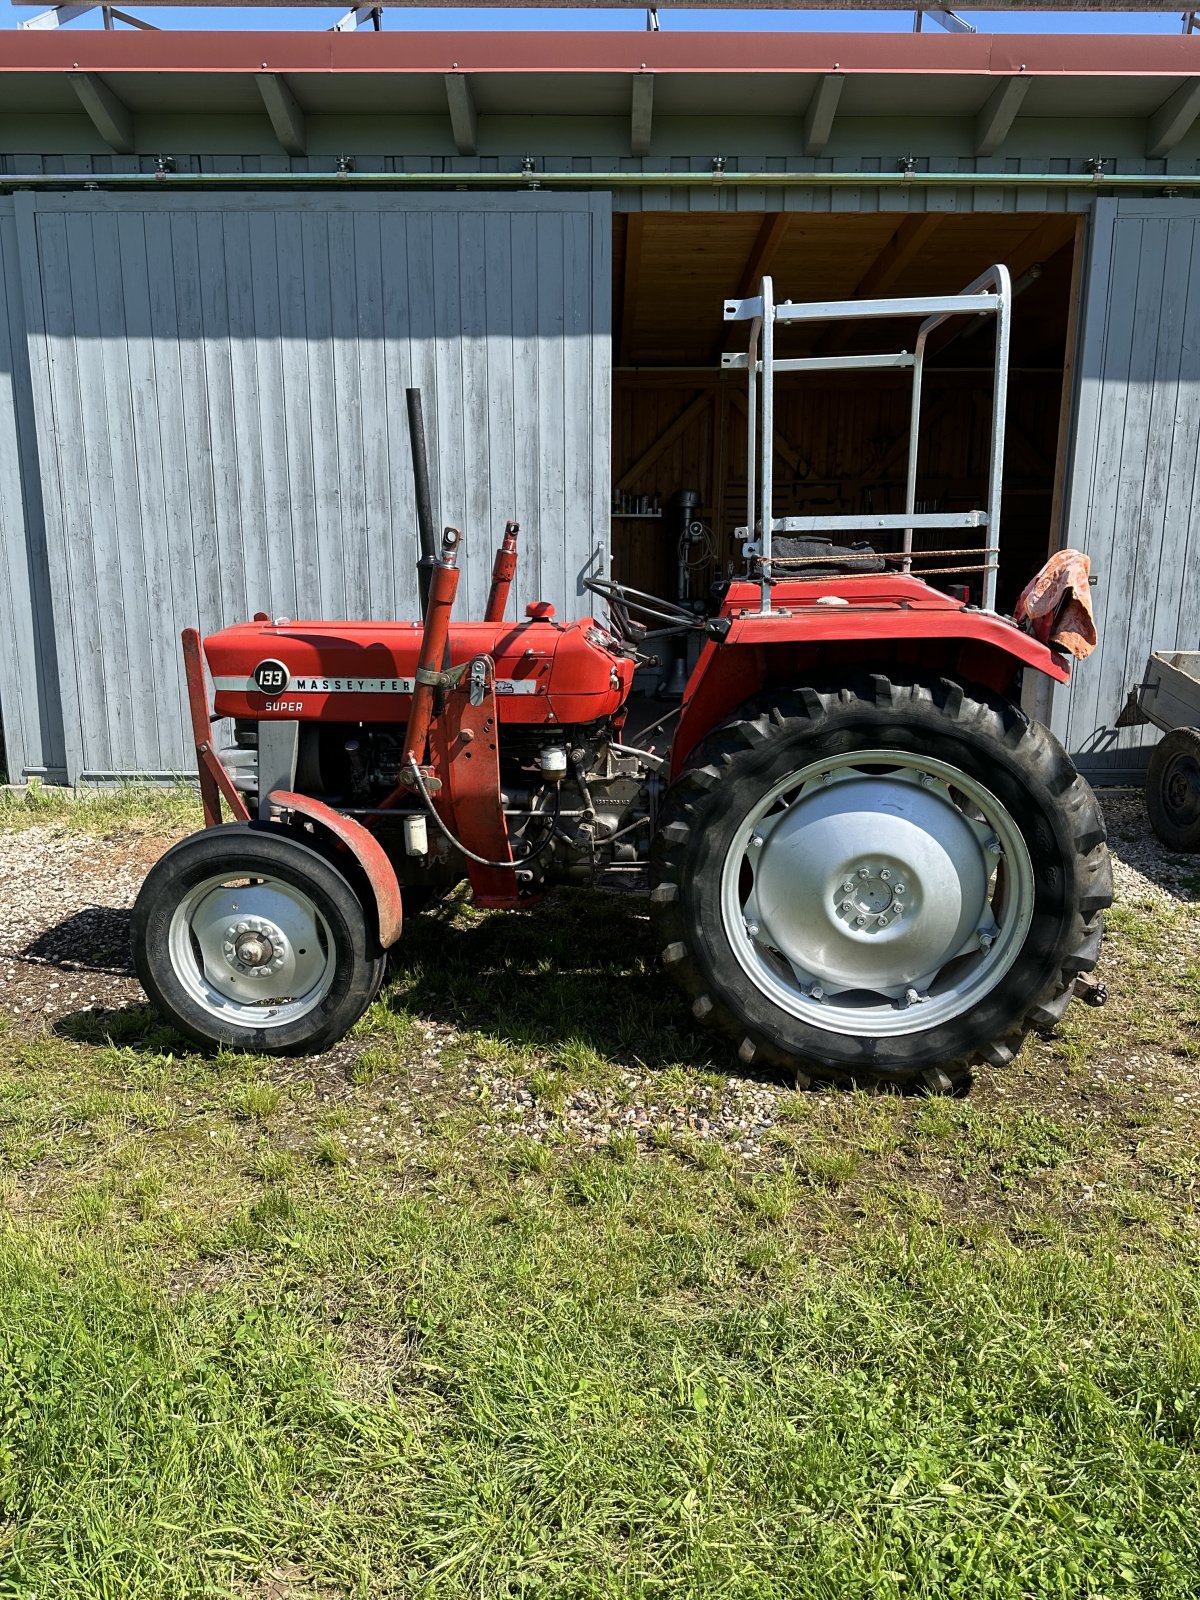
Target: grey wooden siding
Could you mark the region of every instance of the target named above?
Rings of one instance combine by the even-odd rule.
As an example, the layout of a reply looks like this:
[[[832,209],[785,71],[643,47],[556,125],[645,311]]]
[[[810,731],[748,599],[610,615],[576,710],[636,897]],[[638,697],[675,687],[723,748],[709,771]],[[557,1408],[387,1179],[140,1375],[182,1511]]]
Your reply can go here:
[[[16,224],[12,199],[0,198],[0,715],[3,719],[8,773],[15,778],[34,774],[58,782],[65,774],[65,756],[45,534],[37,461],[33,408],[20,281]]]
[[[494,548],[506,516],[521,520],[523,547],[514,604],[540,596],[576,611],[584,576],[607,565],[609,470],[610,233],[608,196],[496,195],[17,195],[16,210],[39,458],[55,609],[67,766],[73,780],[84,773],[172,772],[190,767],[177,634],[187,624],[210,629],[254,614],[378,618],[416,614],[415,529],[404,388],[422,386],[434,472],[435,517],[464,529],[460,615],[482,611]]]
[[[1150,651],[1200,647],[1200,204],[1181,201],[1106,200],[1098,202],[1093,226],[1081,340],[1072,473],[1065,541],[1089,552],[1098,581],[1093,593],[1101,645],[1077,670],[1070,692],[1056,695],[1056,727],[1087,771],[1109,781],[1137,774],[1158,734],[1155,730],[1114,726],[1130,688],[1140,681]]]

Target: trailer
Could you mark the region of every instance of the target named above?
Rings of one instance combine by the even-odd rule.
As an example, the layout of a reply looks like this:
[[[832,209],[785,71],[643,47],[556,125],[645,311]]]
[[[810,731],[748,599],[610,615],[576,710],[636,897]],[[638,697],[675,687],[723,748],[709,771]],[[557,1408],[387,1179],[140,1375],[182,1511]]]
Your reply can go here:
[[[1165,734],[1150,757],[1145,786],[1147,810],[1156,834],[1169,849],[1180,851],[1200,851],[1200,651],[1153,652],[1148,661],[1143,680],[1130,691],[1127,704],[1118,721],[1118,727],[1150,723]]]

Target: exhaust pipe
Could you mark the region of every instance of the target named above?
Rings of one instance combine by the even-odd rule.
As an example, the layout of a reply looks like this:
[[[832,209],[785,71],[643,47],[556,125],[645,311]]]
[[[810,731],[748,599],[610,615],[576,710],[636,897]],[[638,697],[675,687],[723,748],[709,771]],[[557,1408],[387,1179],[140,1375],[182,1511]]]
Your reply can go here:
[[[427,615],[432,574],[438,562],[438,543],[433,519],[421,393],[420,388],[408,388],[406,392],[419,539],[420,554],[417,563],[419,599],[422,619]]]

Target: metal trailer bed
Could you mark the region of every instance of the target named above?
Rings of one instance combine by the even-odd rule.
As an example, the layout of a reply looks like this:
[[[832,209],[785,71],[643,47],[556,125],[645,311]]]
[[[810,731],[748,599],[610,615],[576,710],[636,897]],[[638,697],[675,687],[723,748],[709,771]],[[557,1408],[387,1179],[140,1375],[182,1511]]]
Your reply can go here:
[[[1118,727],[1151,723],[1165,734],[1152,753],[1146,777],[1146,801],[1151,823],[1162,842],[1174,851],[1200,851],[1200,651],[1154,652],[1149,658],[1143,680],[1130,691],[1127,704],[1117,721]]]

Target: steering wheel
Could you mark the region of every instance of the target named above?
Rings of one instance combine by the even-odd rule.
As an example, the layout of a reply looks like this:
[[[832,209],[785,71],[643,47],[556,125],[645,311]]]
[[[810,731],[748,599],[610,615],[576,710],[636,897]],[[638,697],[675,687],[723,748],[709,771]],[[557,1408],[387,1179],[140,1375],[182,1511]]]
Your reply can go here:
[[[584,580],[584,588],[606,601],[615,630],[619,636],[632,643],[638,643],[647,638],[686,629],[701,629],[705,622],[692,610],[608,578],[590,577]],[[652,636],[645,625],[634,620],[633,613],[668,624],[667,629],[656,629]]]

